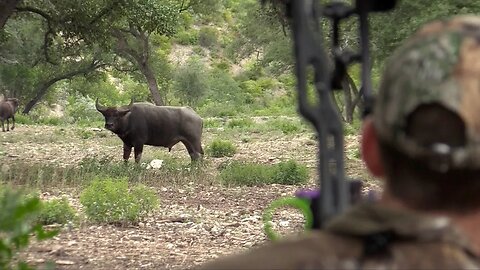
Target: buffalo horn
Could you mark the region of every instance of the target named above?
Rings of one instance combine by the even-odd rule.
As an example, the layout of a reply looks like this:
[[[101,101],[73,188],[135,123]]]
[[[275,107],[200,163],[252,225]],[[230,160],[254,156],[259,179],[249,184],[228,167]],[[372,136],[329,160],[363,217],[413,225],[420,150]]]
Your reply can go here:
[[[107,109],[103,106],[99,104],[98,97],[96,100],[95,106],[97,110],[101,112],[106,110]]]

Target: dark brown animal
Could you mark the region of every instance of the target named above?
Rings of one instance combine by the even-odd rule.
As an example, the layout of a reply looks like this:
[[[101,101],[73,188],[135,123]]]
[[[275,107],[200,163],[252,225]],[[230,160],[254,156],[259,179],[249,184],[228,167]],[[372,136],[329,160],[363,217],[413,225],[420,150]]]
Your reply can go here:
[[[182,142],[185,146],[193,162],[203,156],[204,152],[201,145],[201,140],[203,125],[203,120],[194,110],[188,107],[157,106],[147,103],[133,103],[133,99],[129,105],[120,107],[107,107],[100,105],[97,98],[96,103],[96,109],[104,115],[105,119],[105,128],[118,135],[123,142],[123,157],[126,162],[129,158],[133,146],[136,163],[140,161],[144,145],[160,146],[169,148],[169,151],[177,142]]]
[[[9,119],[11,118],[13,123],[11,129],[12,130],[14,130],[15,126],[15,118],[14,116],[18,107],[19,103],[18,99],[14,98],[6,98],[5,100],[1,100],[0,103],[0,120],[2,127],[2,132],[5,132],[4,122],[7,121],[7,127],[6,131],[10,131],[9,124]]]

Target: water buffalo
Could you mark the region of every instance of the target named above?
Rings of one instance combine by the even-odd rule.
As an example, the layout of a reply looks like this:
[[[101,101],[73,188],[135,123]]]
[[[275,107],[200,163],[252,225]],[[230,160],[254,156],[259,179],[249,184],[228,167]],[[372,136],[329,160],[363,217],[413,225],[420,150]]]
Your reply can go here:
[[[15,126],[15,118],[14,116],[18,107],[19,103],[18,99],[14,98],[6,98],[5,100],[1,100],[0,103],[0,120],[2,127],[2,132],[5,132],[4,123],[6,119],[7,123],[7,127],[6,131],[9,131],[9,119],[11,118],[13,123],[11,129],[12,130],[14,130]]]
[[[179,142],[183,143],[188,151],[192,161],[198,160],[204,153],[201,144],[201,140],[203,125],[203,120],[194,110],[188,107],[158,106],[147,103],[133,103],[133,99],[128,106],[114,107],[107,107],[100,105],[97,98],[96,103],[96,109],[104,115],[105,119],[105,128],[118,135],[123,142],[123,157],[126,162],[129,158],[131,153],[132,147],[134,147],[135,163],[140,161],[144,145],[161,146],[166,147],[170,149]]]

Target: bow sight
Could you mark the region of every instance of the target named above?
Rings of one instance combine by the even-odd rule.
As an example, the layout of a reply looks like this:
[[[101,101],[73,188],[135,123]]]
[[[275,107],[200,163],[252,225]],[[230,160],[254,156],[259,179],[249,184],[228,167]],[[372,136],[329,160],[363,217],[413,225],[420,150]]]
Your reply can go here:
[[[363,103],[363,116],[367,115],[372,111],[373,103],[371,76],[371,66],[368,35],[368,16],[369,12],[388,11],[396,5],[396,0],[355,0],[354,6],[338,1],[321,6],[317,0],[281,0],[283,5],[292,31],[296,61],[296,70],[298,97],[298,111],[315,127],[319,144],[319,165],[318,169],[321,192],[303,192],[297,193],[297,197],[308,199],[313,213],[313,228],[320,228],[332,217],[344,211],[360,193],[361,183],[357,181],[346,181],[344,176],[343,135],[343,127],[339,114],[332,100],[332,90],[340,90],[342,82],[345,78],[348,65],[357,62],[361,63],[361,92]],[[341,21],[352,16],[357,16],[359,24],[359,52],[353,52],[349,50],[342,50],[340,46],[340,25]],[[331,36],[333,61],[329,61],[328,55],[325,49],[320,21],[321,17],[329,19],[332,23],[332,29]],[[317,99],[314,105],[307,100],[307,69],[312,65]]]

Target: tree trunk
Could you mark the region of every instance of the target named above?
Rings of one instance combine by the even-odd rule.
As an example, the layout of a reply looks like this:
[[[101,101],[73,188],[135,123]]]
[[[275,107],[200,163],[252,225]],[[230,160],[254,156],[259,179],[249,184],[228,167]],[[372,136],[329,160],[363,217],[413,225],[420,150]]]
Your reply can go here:
[[[342,86],[344,94],[345,117],[345,121],[348,123],[352,123],[353,119],[354,107],[352,106],[353,102],[352,101],[352,97],[351,88],[347,78],[342,79]]]
[[[142,73],[145,77],[151,94],[154,102],[156,106],[162,106],[165,104],[162,97],[161,98],[160,92],[158,86],[158,84],[153,71],[149,65],[148,63],[138,63],[139,66]]]
[[[165,103],[160,93],[155,75],[149,63],[150,56],[149,43],[149,34],[134,27],[130,26],[128,30],[115,29],[112,33],[117,40],[116,53],[130,61],[132,64],[137,65],[142,74],[146,80],[154,103],[158,106],[163,106]],[[130,33],[134,38],[137,43],[136,46],[132,46],[127,40],[126,33]]]
[[[48,91],[49,87],[59,80],[50,80],[41,85],[36,89],[36,96],[27,103],[23,111],[21,112],[24,114],[29,114],[29,113],[33,108],[43,97]]]
[[[361,101],[361,93],[358,89],[350,75],[347,73],[343,82],[342,83],[342,87],[344,91],[345,95],[344,94],[345,100],[345,116],[346,122],[351,123],[353,122],[354,114],[355,110],[358,106]]]
[[[93,63],[88,66],[81,69],[62,74],[51,79],[39,85],[35,92],[36,93],[35,97],[28,102],[22,112],[24,114],[28,114],[34,107],[45,95],[48,91],[51,86],[57,82],[65,79],[69,79],[75,76],[80,74],[84,74],[93,71],[103,65]]]
[[[16,6],[20,1],[21,0],[3,0],[5,1],[0,1],[0,29],[4,29],[3,28],[11,14],[13,13]]]

